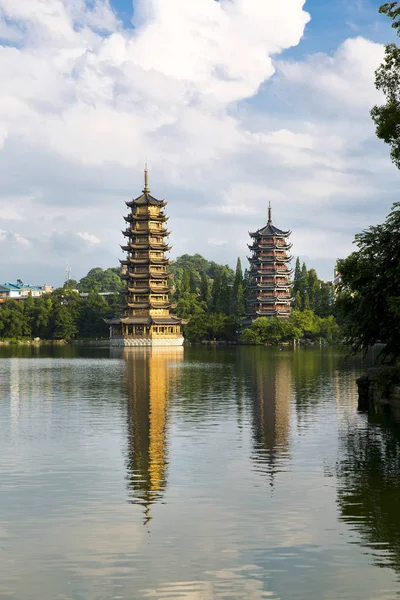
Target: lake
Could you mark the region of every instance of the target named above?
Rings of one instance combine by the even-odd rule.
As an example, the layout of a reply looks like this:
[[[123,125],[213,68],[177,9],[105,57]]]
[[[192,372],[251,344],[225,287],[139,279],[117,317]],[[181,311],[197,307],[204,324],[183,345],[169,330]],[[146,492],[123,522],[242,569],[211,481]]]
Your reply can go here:
[[[0,600],[81,600],[161,598],[196,600],[226,599],[323,600],[392,600],[400,594],[400,436],[397,426],[384,418],[357,412],[356,378],[365,368],[359,359],[349,359],[333,348],[285,350],[244,347],[200,347],[141,349],[99,349],[69,346],[58,348],[9,347],[0,349]]]

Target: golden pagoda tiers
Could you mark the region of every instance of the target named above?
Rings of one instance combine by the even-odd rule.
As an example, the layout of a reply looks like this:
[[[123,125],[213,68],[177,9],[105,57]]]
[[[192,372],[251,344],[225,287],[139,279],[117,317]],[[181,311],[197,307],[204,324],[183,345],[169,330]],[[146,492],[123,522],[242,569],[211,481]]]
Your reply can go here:
[[[148,184],[148,169],[145,165],[145,183],[142,195],[126,203],[130,210],[128,216],[124,217],[128,228],[122,232],[126,239],[126,244],[120,247],[127,253],[127,258],[121,261],[121,276],[126,282],[124,293],[123,315],[119,318],[107,320],[110,330],[110,343],[114,346],[181,346],[184,340],[181,331],[181,320],[169,311],[173,307],[169,299],[169,280],[172,276],[168,271],[168,265],[172,262],[165,255],[171,248],[165,239],[170,235],[165,225],[168,219],[163,210],[167,203],[152,196]]]
[[[290,314],[292,301],[291,292],[292,285],[290,277],[293,272],[289,264],[293,257],[288,254],[292,246],[288,240],[292,231],[283,231],[274,226],[272,222],[272,209],[269,203],[268,214],[268,222],[266,226],[250,234],[252,241],[248,246],[253,254],[248,258],[250,265],[247,301],[246,320],[243,324],[249,324],[254,320],[262,316],[271,317],[288,318]]]

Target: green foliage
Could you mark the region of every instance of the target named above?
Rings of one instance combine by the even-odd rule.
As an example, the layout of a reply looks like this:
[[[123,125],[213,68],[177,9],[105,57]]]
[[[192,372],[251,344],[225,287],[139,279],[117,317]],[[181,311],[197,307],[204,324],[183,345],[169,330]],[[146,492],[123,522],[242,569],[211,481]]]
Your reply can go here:
[[[381,357],[393,363],[400,358],[400,225],[400,203],[395,203],[385,222],[381,225],[373,226],[354,237],[359,250],[354,252],[347,258],[338,262],[338,270],[341,275],[337,305],[342,322],[346,341],[354,352],[366,352],[368,348],[380,342],[384,345]]]
[[[212,341],[231,340],[236,337],[237,324],[235,317],[214,313],[209,313],[204,310],[199,310],[191,317],[188,323],[185,327],[185,337],[188,341],[195,342],[206,340]]]
[[[208,261],[199,254],[191,255],[186,254],[181,256],[175,261],[171,267],[171,271],[174,276],[174,284],[175,288],[174,293],[175,300],[177,300],[187,292],[200,296],[200,300],[214,305],[220,303],[224,304],[224,300],[219,298],[220,292],[219,288],[221,284],[225,285],[222,280],[225,275],[228,287],[232,285],[234,280],[235,274],[229,266],[225,265],[219,265],[212,261]],[[213,285],[215,278],[217,279],[216,287],[218,288],[218,293],[210,296],[210,291]]]
[[[243,316],[245,309],[245,283],[241,266],[240,259],[238,259],[235,273],[226,265],[219,265],[197,254],[193,256],[185,255],[178,258],[171,269],[175,276],[175,283],[174,298],[176,302],[176,312],[178,316],[188,320],[184,330],[186,339],[193,342],[208,340],[231,340],[237,338],[238,318]]]
[[[124,284],[120,276],[120,270],[118,267],[114,268],[109,268],[105,270],[99,267],[97,267],[90,270],[87,275],[80,280],[76,287],[80,292],[85,292],[87,293],[92,291],[103,292],[116,292],[124,290]]]
[[[382,393],[384,397],[389,397],[392,387],[400,384],[400,366],[398,363],[397,365],[387,366],[382,366],[372,372],[371,377],[371,381]]]
[[[324,319],[319,317],[309,310],[300,311],[293,310],[288,319],[270,318],[262,317],[254,321],[248,329],[244,330],[241,336],[241,342],[245,344],[270,344],[274,345],[301,339],[307,339],[311,341],[320,339],[331,342],[338,340],[340,335],[340,330],[333,316]]]
[[[379,106],[374,106],[371,112],[371,116],[376,126],[376,136],[391,146],[391,157],[394,164],[400,168],[400,65],[400,49],[394,42],[385,46],[385,54],[383,62],[375,73],[375,85],[378,90],[382,91],[386,99],[386,104]],[[378,11],[393,20],[392,26],[396,31],[397,35],[400,35],[400,8],[397,2],[391,2],[382,5]]]
[[[105,326],[104,319],[107,318],[109,311],[109,306],[106,300],[95,291],[91,291],[86,301],[82,303],[82,305],[78,321],[79,327],[79,333],[80,337],[102,337],[105,333]]]
[[[8,300],[0,305],[0,338],[14,339],[33,338],[37,337],[49,340],[69,340],[88,337],[108,337],[108,329],[103,319],[115,313],[115,296],[109,296],[107,301],[95,291],[90,292],[87,298],[81,298],[79,294],[70,287],[64,287],[35,299],[30,295],[26,299],[18,301]]]
[[[327,317],[334,314],[334,304],[332,291],[330,285],[319,279],[315,270],[313,269],[308,270],[305,262],[301,267],[299,258],[297,258],[296,263],[293,283],[292,294],[294,301],[293,307],[297,310],[311,310],[321,317]]]

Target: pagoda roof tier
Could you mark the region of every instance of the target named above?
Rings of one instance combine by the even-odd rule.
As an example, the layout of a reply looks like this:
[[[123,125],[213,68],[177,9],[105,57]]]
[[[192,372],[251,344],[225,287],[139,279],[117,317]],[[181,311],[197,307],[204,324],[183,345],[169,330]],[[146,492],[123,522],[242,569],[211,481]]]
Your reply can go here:
[[[152,320],[155,325],[174,325],[181,324],[182,320],[177,317],[173,315],[169,315],[171,316],[161,317],[152,317]]]
[[[286,238],[290,236],[292,232],[290,230],[284,231],[279,229],[270,223],[269,222],[266,226],[260,229],[255,232],[249,232],[249,235],[253,238],[257,239],[262,238],[275,238],[273,237],[282,238]]]
[[[144,181],[145,185],[141,195],[134,199],[133,199],[125,204],[129,207],[146,205],[164,207],[167,203],[163,200],[159,200],[155,198],[155,197],[151,195],[148,183],[148,170],[146,165],[144,176]]]
[[[126,237],[130,237],[134,236],[136,237],[141,235],[145,235],[147,238],[150,234],[157,235],[163,237],[167,237],[171,234],[168,230],[164,229],[160,230],[156,230],[152,228],[146,227],[148,228],[143,228],[139,230],[134,229],[130,229],[122,230],[122,234]]]
[[[274,274],[275,272],[276,276],[289,276],[293,273],[293,269],[284,269],[280,266],[276,266],[276,267],[273,271],[261,270],[259,269],[249,273],[255,275],[255,274],[259,275],[270,276]]]
[[[275,283],[276,284],[257,283],[249,285],[249,289],[270,290],[272,291],[285,289],[289,289],[292,287],[292,283],[288,282],[286,283],[279,283],[281,284]]]
[[[279,263],[283,263],[290,262],[293,260],[293,256],[289,255],[285,255],[287,256],[277,256],[275,257],[277,262]]]
[[[165,272],[158,272],[150,271],[150,274],[151,278],[156,279],[168,279],[173,277],[173,275],[169,273]]]
[[[126,262],[129,264],[138,265],[145,265],[149,264],[149,257],[136,258],[129,256]]]
[[[290,315],[290,309],[288,310],[276,310],[276,309],[273,311],[275,315],[286,314]],[[255,313],[259,316],[268,316],[271,311],[261,311],[259,310]]]
[[[147,256],[148,257],[134,257],[130,256],[125,260],[120,260],[121,264],[128,265],[126,264],[141,265],[146,265],[150,264],[159,265],[167,265],[172,264],[172,261],[166,258],[155,258]]]
[[[148,285],[142,285],[142,287],[128,287],[121,292],[122,294],[127,295],[136,293],[137,294],[148,294],[150,291],[150,286]]]
[[[127,305],[129,308],[140,309],[148,309],[150,305],[149,302],[139,302],[129,303],[128,301]]]
[[[156,244],[147,242],[147,243],[142,244],[136,243],[130,243],[129,245],[125,246],[120,246],[123,251],[128,252],[131,250],[149,250],[149,249],[153,250],[170,251],[172,247],[173,246],[169,246],[166,244]]]
[[[164,207],[168,204],[165,200],[159,200],[154,197],[149,193],[143,193],[142,195],[125,203],[128,207],[148,205]]]
[[[270,305],[285,304],[290,303],[293,299],[290,297],[286,298],[282,298],[282,297],[277,296],[275,297],[268,298],[264,297],[260,297],[252,299],[248,299],[249,304],[254,304],[256,303]]]
[[[157,235],[163,237],[167,237],[171,234],[170,233],[167,229],[155,229],[148,226],[138,229],[126,229],[124,235],[129,235],[129,237],[135,236],[146,235],[146,236],[153,235]]]
[[[272,220],[272,212],[271,205],[269,202],[268,213],[268,220],[267,225],[263,227],[255,232],[249,234],[251,237],[256,239],[265,237],[270,238],[278,237],[279,238],[285,238],[291,236],[291,231],[289,230],[285,231],[278,228],[273,225]]]
[[[119,322],[123,324],[140,325],[144,324],[148,325],[151,324],[152,320],[150,316],[145,316],[143,317],[125,317],[121,318]]]
[[[275,256],[270,256],[264,257],[260,255],[257,255],[252,257],[248,257],[248,261],[253,264],[258,264],[263,263],[267,264],[282,263],[291,262],[294,258],[290,256],[281,256],[283,257]]]
[[[158,215],[144,214],[128,214],[128,216],[124,216],[124,220],[127,222],[144,221],[151,221],[164,222],[169,220],[169,217],[162,213]]]
[[[154,308],[167,309],[172,308],[172,303],[168,302],[163,302],[150,301],[146,302],[128,302],[127,305],[130,308],[135,309],[150,308]]]
[[[174,262],[173,261],[167,258],[162,258],[150,257],[150,263],[156,265],[170,265]]]
[[[291,243],[283,244],[279,244],[271,243],[273,244],[254,243],[253,241],[253,244],[247,244],[247,245],[250,250],[257,251],[262,250],[272,250],[270,249],[286,251],[290,250],[293,246],[293,244]]]
[[[126,275],[128,275],[127,279],[148,279],[150,278],[150,274],[147,270],[147,272],[141,273],[131,273],[131,272]]]
[[[150,324],[158,325],[180,325],[183,320],[173,315],[169,316],[161,317],[153,317],[149,316],[139,317],[123,317],[114,319],[110,319],[106,320],[106,323],[112,325],[124,324],[133,325],[152,325]]]
[[[166,285],[166,286],[155,285],[151,282],[147,284],[143,283],[139,281],[140,286],[136,286],[132,287],[129,286],[120,293],[125,294],[146,294],[151,292],[154,293],[166,293],[170,292],[170,288]]]

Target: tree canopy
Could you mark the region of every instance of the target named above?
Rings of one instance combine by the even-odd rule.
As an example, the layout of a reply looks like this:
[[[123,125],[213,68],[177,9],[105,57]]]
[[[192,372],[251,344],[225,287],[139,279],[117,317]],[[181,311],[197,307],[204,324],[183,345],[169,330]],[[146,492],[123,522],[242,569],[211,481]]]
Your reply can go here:
[[[338,262],[338,270],[341,276],[337,305],[340,312],[346,342],[356,352],[363,351],[380,342],[384,345],[382,355],[388,362],[395,362],[400,356],[400,203],[395,203],[390,213],[383,224],[371,227],[356,236],[355,242],[359,249],[345,259]]]
[[[394,164],[400,169],[400,48],[394,43],[390,43],[385,46],[385,54],[383,62],[375,73],[375,85],[378,90],[382,91],[386,99],[386,103],[380,106],[374,106],[371,112],[371,116],[376,126],[376,136],[391,146],[391,157]],[[393,20],[392,25],[398,35],[400,35],[400,7],[397,1],[383,4],[378,11]]]

